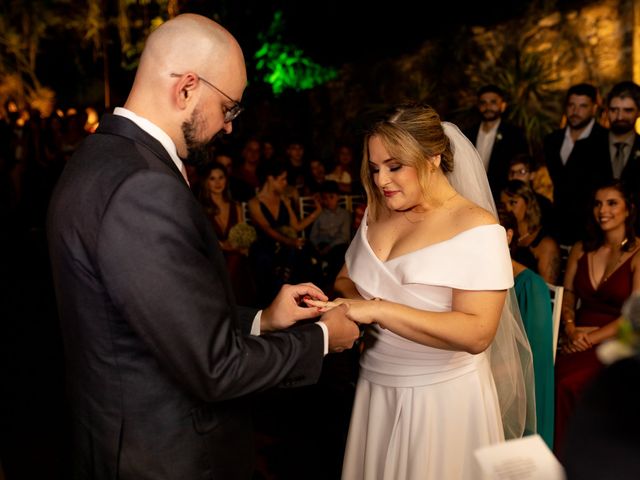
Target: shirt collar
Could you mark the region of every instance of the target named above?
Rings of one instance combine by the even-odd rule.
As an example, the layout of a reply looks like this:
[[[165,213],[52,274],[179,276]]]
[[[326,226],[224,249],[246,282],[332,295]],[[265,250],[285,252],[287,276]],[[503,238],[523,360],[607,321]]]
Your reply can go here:
[[[185,172],[185,168],[181,159],[179,158],[175,144],[168,135],[159,127],[150,121],[123,107],[115,107],[113,114],[127,118],[133,122],[145,132],[160,142],[178,168],[179,172]]]
[[[633,147],[633,145],[635,141],[635,132],[633,129],[632,131],[628,133],[625,137],[614,142],[614,140],[611,132],[609,132],[609,141],[610,145],[614,145],[617,143],[624,143],[628,145],[629,147]]]
[[[586,138],[591,134],[593,127],[595,124],[595,118],[592,118],[588,125],[586,126],[580,135],[577,140],[581,140]],[[568,125],[565,131],[565,137],[571,139],[572,143],[573,141],[570,135],[570,129]]]

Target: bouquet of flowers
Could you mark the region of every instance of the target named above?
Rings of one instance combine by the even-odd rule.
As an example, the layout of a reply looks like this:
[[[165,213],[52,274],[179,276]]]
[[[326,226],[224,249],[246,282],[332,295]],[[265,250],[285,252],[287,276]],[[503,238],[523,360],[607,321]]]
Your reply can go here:
[[[248,248],[257,239],[257,234],[254,227],[244,222],[235,225],[230,229],[228,237],[229,243],[235,248],[241,249]]]
[[[610,364],[617,360],[638,354],[640,351],[640,294],[636,293],[626,300],[622,308],[622,319],[617,333],[617,337],[602,343],[598,348],[597,355],[601,362],[605,364]]]
[[[293,239],[297,238],[297,233],[294,228],[288,225],[284,225],[277,228],[278,231],[283,235],[289,238]]]

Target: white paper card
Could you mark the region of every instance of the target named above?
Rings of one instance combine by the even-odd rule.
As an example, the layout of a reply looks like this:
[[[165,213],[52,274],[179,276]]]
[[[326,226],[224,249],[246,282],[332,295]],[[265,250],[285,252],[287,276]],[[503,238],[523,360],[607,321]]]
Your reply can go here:
[[[474,453],[479,469],[476,480],[565,480],[564,469],[539,435],[533,435],[477,449]]]

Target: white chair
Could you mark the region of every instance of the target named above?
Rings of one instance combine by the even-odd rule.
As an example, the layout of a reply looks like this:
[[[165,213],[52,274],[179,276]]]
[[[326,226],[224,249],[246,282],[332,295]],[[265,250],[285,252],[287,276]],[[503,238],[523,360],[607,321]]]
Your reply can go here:
[[[316,205],[314,196],[300,196],[299,199],[299,219],[301,220],[305,218],[311,214],[316,209]],[[306,233],[307,232],[304,231],[300,232],[300,237],[304,238],[306,237]],[[310,226],[306,229],[310,231]]]
[[[251,225],[252,223],[251,217],[249,213],[248,202],[241,202],[241,206],[243,219],[247,224]]]
[[[553,337],[553,341],[552,345],[553,351],[553,360],[555,364],[558,343],[560,324],[562,306],[562,302],[564,291],[564,287],[547,283],[548,286],[552,304],[552,315]]]

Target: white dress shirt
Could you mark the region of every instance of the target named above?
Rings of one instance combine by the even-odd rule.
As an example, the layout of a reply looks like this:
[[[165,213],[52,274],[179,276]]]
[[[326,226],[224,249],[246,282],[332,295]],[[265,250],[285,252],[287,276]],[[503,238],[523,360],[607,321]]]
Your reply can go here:
[[[476,147],[482,159],[485,171],[488,171],[488,168],[492,151],[495,141],[498,128],[500,124],[500,120],[487,132],[484,131],[481,124],[477,134]]]
[[[560,156],[562,160],[563,165],[567,165],[566,164],[575,144],[571,136],[570,129],[568,126],[565,129],[565,133],[563,142],[560,151]],[[590,135],[593,127],[595,123],[595,117],[587,126],[580,135],[576,141],[586,138]]]

